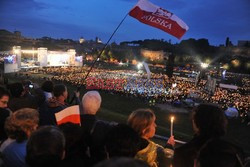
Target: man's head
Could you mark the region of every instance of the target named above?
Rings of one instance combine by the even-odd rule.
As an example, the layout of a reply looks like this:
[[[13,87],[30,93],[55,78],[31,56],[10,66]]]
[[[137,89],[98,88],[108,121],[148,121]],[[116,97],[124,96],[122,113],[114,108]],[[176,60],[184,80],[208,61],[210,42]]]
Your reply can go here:
[[[100,94],[96,91],[90,91],[88,92],[83,96],[82,101],[83,110],[84,114],[88,114],[95,115],[99,109],[101,104],[102,99],[101,98]]]
[[[56,98],[61,98],[59,97],[66,99],[67,99],[68,94],[66,86],[62,84],[58,84],[54,86],[53,93]]]
[[[12,96],[13,97],[18,98],[22,97],[25,93],[23,84],[19,82],[15,82],[17,83],[14,83],[10,85],[9,84],[9,89]]]
[[[0,108],[7,108],[7,102],[8,104],[10,94],[9,93],[5,88],[1,87],[0,88]]]
[[[60,161],[64,158],[65,150],[65,139],[63,134],[58,127],[50,126],[44,126],[36,131],[32,133],[32,134],[29,139],[26,147],[27,151],[26,160],[27,163],[30,167],[57,166]]]

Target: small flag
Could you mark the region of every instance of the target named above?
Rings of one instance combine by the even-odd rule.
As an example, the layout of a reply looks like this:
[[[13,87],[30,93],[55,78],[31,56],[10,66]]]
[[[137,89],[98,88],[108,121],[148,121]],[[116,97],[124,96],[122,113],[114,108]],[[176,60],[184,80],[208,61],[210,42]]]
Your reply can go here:
[[[56,121],[57,121],[57,125],[58,125],[69,122],[76,124],[80,124],[80,116],[79,105],[73,105],[75,106],[68,107],[61,111],[57,113],[55,113]]]
[[[181,38],[189,28],[183,21],[174,14],[158,6],[157,6],[146,0],[139,0],[139,1],[136,5],[129,13],[129,15],[135,18],[139,21],[141,22],[162,30],[174,36],[179,39],[181,39]]]

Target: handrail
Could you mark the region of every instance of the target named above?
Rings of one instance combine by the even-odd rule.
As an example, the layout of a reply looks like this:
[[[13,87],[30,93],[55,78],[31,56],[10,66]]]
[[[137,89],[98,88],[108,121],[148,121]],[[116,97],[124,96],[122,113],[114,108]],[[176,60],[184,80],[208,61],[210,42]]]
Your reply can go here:
[[[155,138],[164,140],[168,140],[169,138],[164,136],[156,135],[154,135]],[[185,144],[188,143],[180,140],[176,140],[175,138],[175,142],[178,143],[183,144]]]

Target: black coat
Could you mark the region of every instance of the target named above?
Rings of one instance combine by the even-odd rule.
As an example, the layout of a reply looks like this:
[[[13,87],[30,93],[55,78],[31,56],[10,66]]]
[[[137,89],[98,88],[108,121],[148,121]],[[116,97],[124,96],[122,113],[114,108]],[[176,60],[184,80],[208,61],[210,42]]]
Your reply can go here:
[[[4,126],[6,118],[10,115],[10,111],[6,109],[2,108],[0,108],[0,143],[6,139],[7,139],[7,136],[4,129]]]
[[[206,144],[213,142],[213,143],[217,143],[216,149],[223,149],[234,150],[234,153],[237,153],[243,161],[244,157],[244,153],[242,149],[235,145],[231,143],[220,137],[214,138],[203,136],[195,136],[191,141],[185,144],[180,147],[175,149],[173,164],[173,167],[193,167],[194,165],[194,161],[198,159],[198,153],[208,145]]]
[[[192,139],[192,140],[185,144],[175,149],[173,162],[173,166],[176,167],[193,167],[194,165],[194,160],[196,157],[197,153],[202,145],[209,139],[208,137],[196,136]]]
[[[108,131],[109,132],[113,125],[110,123],[105,121],[97,120],[96,116],[95,115],[83,114],[85,115],[81,115],[81,125],[83,132],[83,137],[82,139],[84,143],[85,141],[88,147],[92,164],[94,164],[105,159],[107,159],[107,156],[106,151],[104,146],[107,135]]]

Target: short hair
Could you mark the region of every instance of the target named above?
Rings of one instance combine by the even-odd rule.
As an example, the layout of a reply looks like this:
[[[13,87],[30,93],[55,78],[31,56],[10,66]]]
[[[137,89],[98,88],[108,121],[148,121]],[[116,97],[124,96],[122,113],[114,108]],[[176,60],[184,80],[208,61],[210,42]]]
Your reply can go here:
[[[129,157],[133,158],[140,149],[139,146],[139,144],[141,140],[141,138],[138,133],[134,131],[131,127],[125,124],[119,124],[115,126],[108,132],[106,142],[106,146],[109,157],[117,157],[115,156],[122,157]]]
[[[26,159],[26,163],[31,167],[57,166],[58,164],[62,159],[64,154],[65,144],[65,139],[63,134],[58,127],[52,126],[44,126],[32,133],[27,143],[26,150],[27,150]]]
[[[22,95],[22,93],[24,90],[23,84],[19,82],[15,83],[14,83],[10,85],[9,84],[9,89],[12,96],[18,98]]]
[[[43,91],[49,92],[53,92],[54,85],[52,81],[46,80],[48,81],[43,82],[41,88]]]
[[[63,84],[58,84],[54,86],[53,93],[55,97],[59,97],[59,96],[63,95],[63,94],[67,89],[65,85]]]
[[[226,141],[219,138],[217,138],[212,140],[208,140],[201,148],[198,153],[196,160],[198,166],[201,167],[242,167],[244,163],[244,153],[242,149]]]
[[[9,117],[7,121],[8,121],[5,125],[5,129],[7,129],[7,133],[9,133],[13,139],[14,138],[15,138],[17,142],[21,142],[25,140],[29,137],[27,133],[28,132],[33,132],[38,125],[39,119],[39,114],[37,110],[29,108],[24,108],[16,111],[12,114]]]
[[[83,134],[81,127],[77,124],[72,123],[70,122],[66,122],[68,123],[64,123],[58,126],[63,133],[66,141],[65,149],[66,151],[66,158],[67,156],[68,151],[69,153],[76,148],[81,149],[84,151],[85,151],[84,145],[85,143],[81,141]]]
[[[130,127],[131,127],[141,136],[143,135],[143,131],[151,125],[155,118],[155,114],[154,114],[153,110],[149,109],[138,109],[134,111],[129,115],[127,122]]]
[[[2,98],[4,96],[8,96],[9,98],[10,95],[8,91],[8,90],[3,87],[0,86],[0,98]]]
[[[100,95],[99,92],[95,91],[88,91],[82,98],[82,105],[84,114],[91,114],[95,115],[99,109],[101,105],[101,102],[102,100]]]
[[[200,105],[193,109],[193,120],[195,125],[198,129],[199,131],[199,135],[202,135],[212,137],[217,137],[225,135],[226,131],[227,121],[223,111],[219,106],[212,104],[200,104]]]

